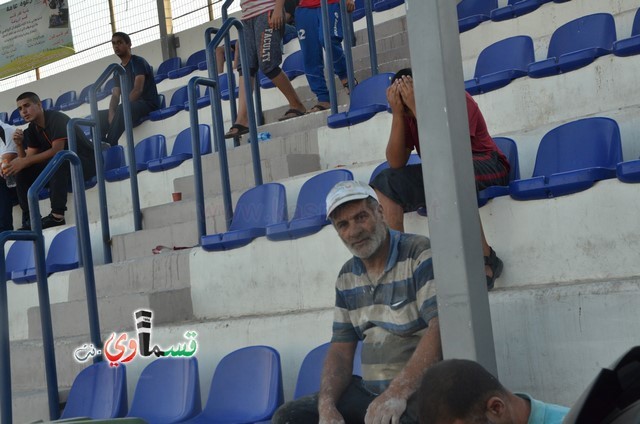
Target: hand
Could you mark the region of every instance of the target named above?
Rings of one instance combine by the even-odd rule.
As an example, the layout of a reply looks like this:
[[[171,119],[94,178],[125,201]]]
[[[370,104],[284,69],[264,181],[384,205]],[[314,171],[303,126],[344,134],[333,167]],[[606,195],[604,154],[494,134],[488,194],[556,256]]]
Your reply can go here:
[[[282,28],[284,24],[284,15],[283,10],[279,9],[280,8],[276,8],[270,12],[269,16],[269,20],[268,20],[270,28],[274,30],[277,30]]]
[[[16,129],[13,134],[13,138],[12,136],[13,141],[18,147],[22,146],[23,141],[24,139],[23,130],[21,129]]]
[[[354,11],[355,9],[355,0],[347,0],[346,3],[347,12],[350,13]]]
[[[9,176],[14,175],[21,171],[22,170],[27,167],[27,163],[25,159],[26,158],[14,158],[9,164],[9,166],[4,168],[4,176]]]
[[[388,102],[391,108],[393,113],[398,113],[403,114],[404,107],[400,93],[399,86],[397,82],[395,83],[388,87],[386,93]]]
[[[319,424],[345,424],[345,420],[340,413],[333,404],[325,404],[319,403]]]
[[[405,75],[399,80],[398,79],[399,90],[403,103],[410,109],[412,113],[416,116],[416,112],[414,92],[413,81],[412,77]]]
[[[406,399],[388,394],[388,392],[384,392],[379,396],[369,405],[365,418],[365,424],[397,424],[400,422],[400,418],[406,409],[407,405]]]

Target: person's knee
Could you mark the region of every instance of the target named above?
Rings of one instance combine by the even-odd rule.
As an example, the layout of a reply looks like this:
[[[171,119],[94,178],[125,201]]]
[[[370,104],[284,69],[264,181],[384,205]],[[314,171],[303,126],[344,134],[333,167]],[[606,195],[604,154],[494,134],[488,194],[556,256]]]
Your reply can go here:
[[[261,70],[265,76],[266,76],[271,80],[272,80],[280,75],[282,71],[280,67],[278,66],[272,68],[268,68],[264,69],[263,68],[261,64]]]

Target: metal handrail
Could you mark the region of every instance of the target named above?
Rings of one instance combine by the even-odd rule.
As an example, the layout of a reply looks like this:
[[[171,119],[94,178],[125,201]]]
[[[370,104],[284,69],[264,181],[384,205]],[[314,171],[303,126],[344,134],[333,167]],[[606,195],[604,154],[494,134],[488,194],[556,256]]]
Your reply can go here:
[[[235,81],[233,69],[233,57],[231,56],[230,41],[230,35],[227,31],[224,38],[225,42],[225,59],[227,71],[227,77],[229,93],[229,97],[231,117],[232,122],[235,122],[237,118],[237,110],[235,94]],[[205,31],[205,46],[207,46],[213,37],[214,34],[218,32],[218,28],[207,28]],[[226,13],[226,9],[224,9],[223,17]],[[216,72],[217,74],[217,67]]]
[[[58,384],[55,357],[55,350],[44,246],[38,194],[65,161],[69,161],[73,172],[71,174],[75,205],[76,223],[84,268],[91,342],[99,349],[103,349],[100,338],[99,323],[91,247],[82,168],[80,160],[73,151],[63,150],[54,156],[28,190],[28,199],[32,229],[28,231],[8,231],[0,233],[0,418],[3,423],[12,423],[12,405],[8,300],[6,274],[6,265],[4,247],[8,240],[25,240],[34,242],[34,255],[41,323],[46,379],[50,420],[59,418],[59,403]],[[102,357],[96,356],[94,362],[100,361]],[[69,148],[73,150],[77,147],[70,144]]]
[[[130,182],[132,202],[132,211],[135,231],[142,230],[142,215],[140,205],[133,133],[133,127],[130,102],[129,97],[130,87],[130,81],[125,69],[122,65],[114,63],[108,66],[92,86],[89,92],[89,99],[94,128],[93,140],[96,159],[96,164],[102,164],[101,151],[101,135],[102,135],[97,102],[97,89],[111,76],[119,78],[121,90],[121,98],[123,109],[123,113],[127,143],[127,153],[129,160],[130,178]],[[101,213],[101,219],[103,227],[103,239],[110,237],[108,233],[108,215],[106,217],[102,215],[102,210],[107,211],[107,206],[106,191],[104,179],[98,178],[98,185]],[[107,227],[107,233],[104,232],[105,224]],[[102,173],[99,174],[103,177]]]
[[[331,108],[331,114],[337,114],[338,112],[337,96],[334,78],[333,53],[331,47],[331,39],[330,26],[329,24],[330,20],[328,6],[328,0],[321,0],[322,27],[325,49],[325,67],[329,69],[329,76],[328,86]]]
[[[375,29],[373,19],[373,14],[372,0],[364,0],[365,12],[365,16],[368,36],[369,52],[371,67],[372,76],[378,74],[377,52],[376,47]]]

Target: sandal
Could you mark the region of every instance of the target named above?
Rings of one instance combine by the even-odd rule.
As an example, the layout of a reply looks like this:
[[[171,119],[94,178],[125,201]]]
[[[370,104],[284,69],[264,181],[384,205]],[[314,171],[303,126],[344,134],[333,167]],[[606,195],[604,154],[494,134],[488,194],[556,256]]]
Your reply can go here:
[[[321,104],[317,104],[310,109],[309,109],[307,113],[313,113],[327,110],[330,108]]]
[[[484,256],[484,260],[485,266],[489,266],[492,271],[493,275],[491,276],[486,275],[487,283],[487,290],[492,290],[494,286],[495,280],[500,276],[503,269],[503,262],[497,256],[494,250],[490,248],[490,256]]]
[[[305,115],[305,112],[295,109],[290,109],[286,111],[286,113],[278,120],[280,121],[284,121],[293,118],[303,116]]]
[[[347,81],[342,83],[343,87],[346,89],[347,95],[350,95],[348,80]],[[354,78],[354,87],[358,85],[359,84],[358,80]]]
[[[234,138],[248,133],[249,132],[249,128],[243,125],[239,124],[233,124],[230,129],[225,135],[225,139]]]

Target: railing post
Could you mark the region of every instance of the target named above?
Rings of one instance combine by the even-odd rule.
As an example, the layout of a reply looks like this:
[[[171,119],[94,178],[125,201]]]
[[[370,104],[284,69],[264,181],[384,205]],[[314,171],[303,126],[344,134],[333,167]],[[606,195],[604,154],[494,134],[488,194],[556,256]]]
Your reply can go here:
[[[372,76],[377,75],[378,73],[377,52],[376,48],[375,29],[373,19],[373,15],[372,0],[364,0],[366,21],[368,37],[369,51],[370,60],[371,66],[371,70]]]
[[[6,272],[5,253],[4,244],[14,232],[2,232],[0,235],[0,336],[0,421],[3,423],[12,423],[12,417],[11,373],[10,356],[10,343],[9,326],[8,303]]]
[[[343,46],[345,57],[349,90],[349,92],[352,92],[355,86],[354,71],[352,53],[352,37],[350,21],[350,14],[347,10],[346,4],[346,0],[340,0],[340,13],[342,18],[341,20],[343,35]],[[330,78],[333,78],[333,71],[330,74]],[[333,65],[330,69],[333,70],[333,69]]]
[[[330,71],[329,81],[326,82],[329,90],[329,94],[331,107],[331,113],[334,114],[338,113],[337,97],[335,83],[333,68],[333,54],[331,46],[330,20],[328,6],[328,0],[321,0],[322,27],[325,49],[325,65]]]

